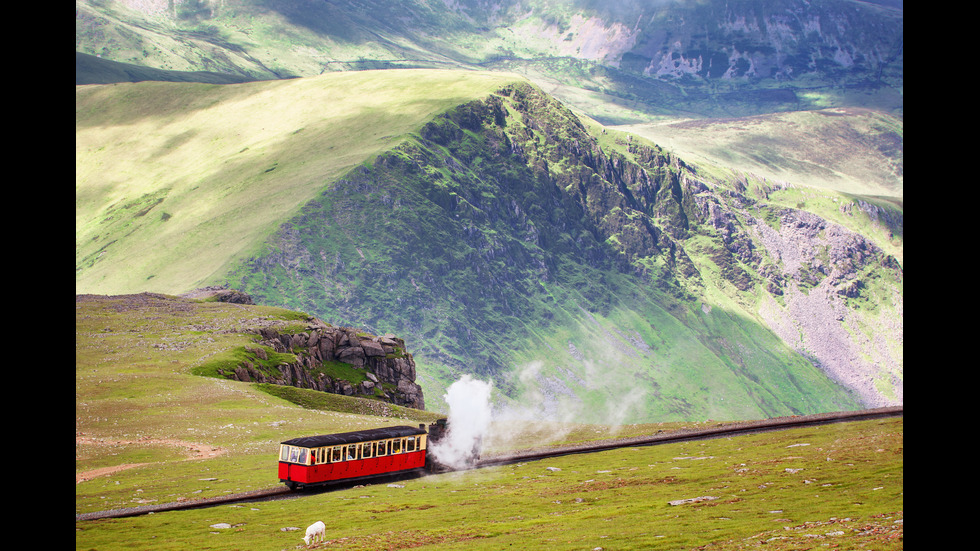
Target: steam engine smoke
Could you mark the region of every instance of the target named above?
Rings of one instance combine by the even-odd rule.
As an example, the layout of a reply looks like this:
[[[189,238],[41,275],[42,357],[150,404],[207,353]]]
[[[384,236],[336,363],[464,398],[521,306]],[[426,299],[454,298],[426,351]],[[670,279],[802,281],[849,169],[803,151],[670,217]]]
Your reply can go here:
[[[473,379],[465,374],[460,380],[452,384],[444,397],[449,406],[448,433],[445,437],[433,445],[432,454],[437,461],[453,469],[469,469],[478,457],[480,446],[490,427],[491,418],[490,396],[492,387],[490,383]]]

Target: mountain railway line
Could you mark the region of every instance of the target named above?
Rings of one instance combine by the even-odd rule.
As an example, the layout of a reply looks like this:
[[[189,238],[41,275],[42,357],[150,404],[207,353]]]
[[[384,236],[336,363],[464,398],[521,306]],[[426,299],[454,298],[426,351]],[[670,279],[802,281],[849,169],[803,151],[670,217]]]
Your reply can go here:
[[[903,416],[903,405],[865,410],[782,417],[755,421],[719,423],[710,428],[684,429],[652,435],[608,440],[489,456],[477,461],[472,468],[481,468],[533,461],[574,454],[592,453],[622,448],[639,447],[717,438],[724,438],[756,433],[837,423]],[[153,513],[209,507],[220,505],[294,498],[310,493],[318,493],[352,488],[366,482],[362,480],[348,480],[343,482],[312,490],[291,490],[284,486],[208,498],[76,514],[76,521],[129,517]],[[379,483],[416,478],[430,474],[421,469],[409,472],[374,478],[369,482]]]
[[[506,455],[490,457],[480,460],[476,467],[483,467],[503,465],[580,453],[591,453],[627,447],[638,447],[680,442],[737,436],[747,434],[843,422],[866,420],[888,417],[903,416],[903,406],[896,406],[848,412],[839,412],[775,418],[757,421],[720,423],[711,428],[685,429],[652,435],[618,439],[565,446],[537,451],[532,450]]]

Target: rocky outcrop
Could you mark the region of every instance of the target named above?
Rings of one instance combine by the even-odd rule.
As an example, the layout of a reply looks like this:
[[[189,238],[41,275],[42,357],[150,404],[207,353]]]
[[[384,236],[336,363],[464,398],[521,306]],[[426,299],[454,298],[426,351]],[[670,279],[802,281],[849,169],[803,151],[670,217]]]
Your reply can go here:
[[[251,382],[262,382],[306,388],[338,394],[376,398],[398,405],[419,409],[425,409],[423,393],[416,381],[416,367],[412,355],[406,352],[405,341],[392,335],[375,336],[349,328],[333,327],[313,317],[306,331],[295,333],[283,333],[271,328],[258,329],[262,339],[256,345],[245,350],[247,358],[233,372],[224,374],[236,380]],[[278,354],[288,354],[295,357],[295,361],[274,361],[267,348]]]
[[[253,305],[254,301],[249,294],[233,289],[229,289],[225,286],[208,286],[180,295],[181,297],[208,301],[226,302],[228,303]]]

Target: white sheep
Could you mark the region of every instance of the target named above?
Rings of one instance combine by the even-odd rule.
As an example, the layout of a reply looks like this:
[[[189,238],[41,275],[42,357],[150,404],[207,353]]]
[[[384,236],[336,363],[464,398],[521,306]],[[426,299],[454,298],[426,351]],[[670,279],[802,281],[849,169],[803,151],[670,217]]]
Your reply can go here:
[[[307,546],[310,546],[311,541],[316,542],[318,538],[321,543],[325,540],[325,525],[322,521],[318,521],[310,525],[306,530],[306,534],[303,539]]]

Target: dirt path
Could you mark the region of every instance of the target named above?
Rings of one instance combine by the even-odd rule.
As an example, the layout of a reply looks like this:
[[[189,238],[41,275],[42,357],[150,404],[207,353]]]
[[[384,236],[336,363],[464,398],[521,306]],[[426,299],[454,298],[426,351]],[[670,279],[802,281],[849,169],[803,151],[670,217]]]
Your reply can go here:
[[[188,449],[188,455],[186,459],[210,459],[224,454],[228,450],[203,444],[173,439],[159,439],[143,438],[136,440],[104,440],[80,436],[76,436],[76,446],[83,445],[132,445],[136,444],[157,445],[166,445]],[[132,468],[147,465],[152,463],[131,463],[107,467],[76,473],[76,484],[102,476]]]

